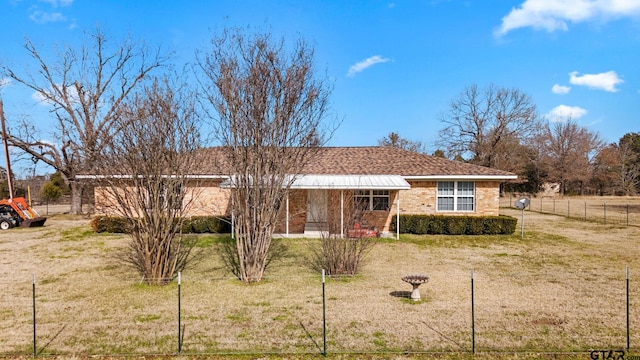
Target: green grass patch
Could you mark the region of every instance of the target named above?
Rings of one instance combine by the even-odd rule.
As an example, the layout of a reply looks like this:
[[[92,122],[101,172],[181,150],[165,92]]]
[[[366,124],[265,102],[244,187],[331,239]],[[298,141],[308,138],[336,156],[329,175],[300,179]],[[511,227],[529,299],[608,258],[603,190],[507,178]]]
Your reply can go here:
[[[209,248],[216,244],[222,243],[226,241],[231,241],[231,236],[227,234],[207,234],[203,235],[199,235],[195,244],[195,247],[200,248]]]
[[[233,322],[237,323],[241,323],[250,321],[251,319],[246,310],[247,309],[240,309],[242,310],[235,311],[230,313],[225,316],[225,318]]]
[[[374,339],[373,340],[373,344],[380,348],[386,348],[387,346],[387,342],[385,339],[385,334],[381,332],[374,332],[373,335]]]
[[[154,321],[161,319],[161,316],[156,314],[147,314],[145,315],[141,315],[135,316],[134,321],[142,323]]]
[[[392,243],[405,243],[414,244],[422,248],[464,249],[469,247],[485,249],[497,246],[501,246],[544,245],[568,245],[576,242],[561,235],[539,232],[526,232],[523,240],[520,234],[506,235],[462,235],[458,236],[446,235],[424,235],[402,234],[399,240],[386,240],[385,242]]]
[[[60,232],[60,236],[61,236],[59,241],[78,241],[86,239],[95,236],[95,234],[90,228],[83,226],[78,227],[72,227],[64,230]]]
[[[175,279],[167,284],[162,286],[150,285],[145,283],[143,279],[141,279],[140,282],[135,283],[133,286],[136,290],[153,293],[163,293],[176,291],[177,287],[177,280]]]

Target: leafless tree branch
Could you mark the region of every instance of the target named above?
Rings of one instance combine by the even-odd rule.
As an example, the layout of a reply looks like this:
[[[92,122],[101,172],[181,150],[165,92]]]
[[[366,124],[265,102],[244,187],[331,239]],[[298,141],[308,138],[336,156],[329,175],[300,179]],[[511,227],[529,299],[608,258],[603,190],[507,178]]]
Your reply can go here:
[[[152,51],[144,45],[127,39],[111,46],[111,40],[100,29],[96,29],[79,49],[67,47],[55,59],[46,59],[31,40],[26,39],[24,48],[36,65],[20,74],[16,68],[2,67],[1,71],[12,80],[34,91],[43,103],[51,107],[50,113],[55,120],[54,144],[42,141],[43,133],[27,121],[15,125],[9,139],[10,144],[51,166],[62,174],[63,178],[72,189],[72,213],[80,213],[82,209],[81,197],[83,185],[74,180],[77,174],[91,172],[103,154],[106,139],[112,134],[113,124],[122,103],[144,82],[151,72],[164,65],[169,58],[158,50]]]
[[[102,212],[123,216],[131,221],[130,235],[131,239],[129,251],[124,258],[134,266],[149,284],[165,284],[187,266],[194,243],[181,233],[183,220],[197,201],[199,194],[197,180],[189,178],[199,166],[198,150],[201,144],[198,118],[194,104],[194,96],[184,88],[175,88],[166,79],[162,82],[157,81],[129,101],[121,103],[112,124],[121,130],[114,131],[110,141],[105,142],[104,157],[95,165],[101,178],[96,190],[102,200]]]
[[[212,40],[212,50],[208,53],[199,55],[198,62],[202,87],[211,110],[210,117],[215,120],[215,135],[219,142],[225,146],[232,168],[229,175],[232,180],[234,204],[235,233],[240,279],[246,282],[256,282],[262,279],[273,232],[278,220],[277,214],[290,186],[305,164],[309,162],[334,130],[326,125],[331,88],[326,79],[319,79],[314,72],[313,51],[302,39],[289,49],[283,40],[275,41],[269,33],[247,34],[244,30],[234,29],[226,31]]]

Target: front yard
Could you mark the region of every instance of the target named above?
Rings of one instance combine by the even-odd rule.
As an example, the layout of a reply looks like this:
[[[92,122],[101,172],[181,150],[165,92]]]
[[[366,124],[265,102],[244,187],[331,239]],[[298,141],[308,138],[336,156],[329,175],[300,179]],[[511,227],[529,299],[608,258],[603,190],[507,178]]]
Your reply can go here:
[[[526,212],[524,241],[520,239],[520,224],[515,235],[462,237],[403,235],[400,240],[379,239],[358,277],[343,279],[328,279],[325,285],[326,321],[326,348],[329,353],[436,352],[472,352],[471,272],[474,276],[475,350],[479,352],[507,351],[526,352],[542,351],[587,353],[590,349],[623,349],[626,345],[626,266],[630,268],[631,350],[640,348],[640,228],[598,224]],[[142,285],[136,273],[117,260],[118,251],[128,246],[126,236],[92,234],[87,219],[58,215],[48,218],[45,228],[17,229],[0,232],[0,355],[33,354],[32,279],[36,275],[37,351],[41,354],[175,354],[178,349],[178,282],[159,288]],[[320,353],[324,350],[322,277],[307,265],[309,239],[282,239],[290,246],[288,254],[271,265],[262,284],[246,285],[233,278],[216,255],[216,236],[202,236],[198,250],[202,251],[199,261],[182,274],[181,295],[182,354],[223,353]],[[415,303],[408,298],[412,287],[401,280],[402,274],[427,274],[431,281],[421,286],[423,300]],[[504,209],[505,214],[520,218],[520,211]]]

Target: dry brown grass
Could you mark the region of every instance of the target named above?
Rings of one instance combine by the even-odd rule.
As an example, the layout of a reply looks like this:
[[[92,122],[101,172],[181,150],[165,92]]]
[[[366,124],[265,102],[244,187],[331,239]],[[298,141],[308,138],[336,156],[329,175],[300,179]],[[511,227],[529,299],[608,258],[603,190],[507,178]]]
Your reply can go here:
[[[636,349],[640,346],[640,283],[636,280],[640,275],[640,228],[598,224],[527,212],[525,239],[521,241],[519,231],[513,236],[448,237],[444,236],[403,236],[401,240],[380,240],[358,276],[346,279],[329,279],[325,285],[328,352],[433,352],[468,353],[471,349],[471,322],[470,269],[474,268],[476,351],[577,352],[586,358],[588,349],[625,348],[625,266],[631,268],[631,346]],[[42,229],[13,229],[0,234],[0,354],[31,354],[32,339],[31,278],[36,275],[38,352],[81,355],[96,354],[174,354],[177,350],[177,283],[162,287],[143,286],[134,271],[113,258],[126,244],[126,237],[115,235],[96,235],[88,231],[88,219],[53,216]],[[203,239],[203,260],[182,275],[182,323],[184,327],[183,353],[320,353],[322,349],[322,277],[307,267],[308,239],[278,240],[290,243],[289,255],[272,264],[263,283],[246,285],[233,278],[223,267],[209,238]],[[406,298],[412,288],[399,278],[407,273],[426,273],[432,280],[421,287],[424,300],[416,304]],[[520,211],[504,209],[505,213],[519,218]]]
[[[640,196],[630,196],[626,197],[614,196],[568,196],[566,197],[537,197],[531,199],[530,207],[527,210],[558,215],[586,221],[597,222],[605,224],[614,224],[640,226]],[[502,197],[499,204],[503,207],[513,206],[513,204],[518,198],[511,196]]]

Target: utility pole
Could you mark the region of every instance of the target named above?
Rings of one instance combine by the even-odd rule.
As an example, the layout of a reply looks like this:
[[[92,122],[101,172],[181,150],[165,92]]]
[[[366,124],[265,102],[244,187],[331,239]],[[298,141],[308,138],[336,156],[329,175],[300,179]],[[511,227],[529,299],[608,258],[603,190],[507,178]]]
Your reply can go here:
[[[7,133],[6,130],[5,117],[3,107],[3,102],[0,97],[0,119],[2,130],[2,137],[5,155],[6,165],[7,180],[8,184],[9,200],[11,201],[13,198],[13,186],[11,177],[12,173],[10,163],[10,159],[8,147]]]

